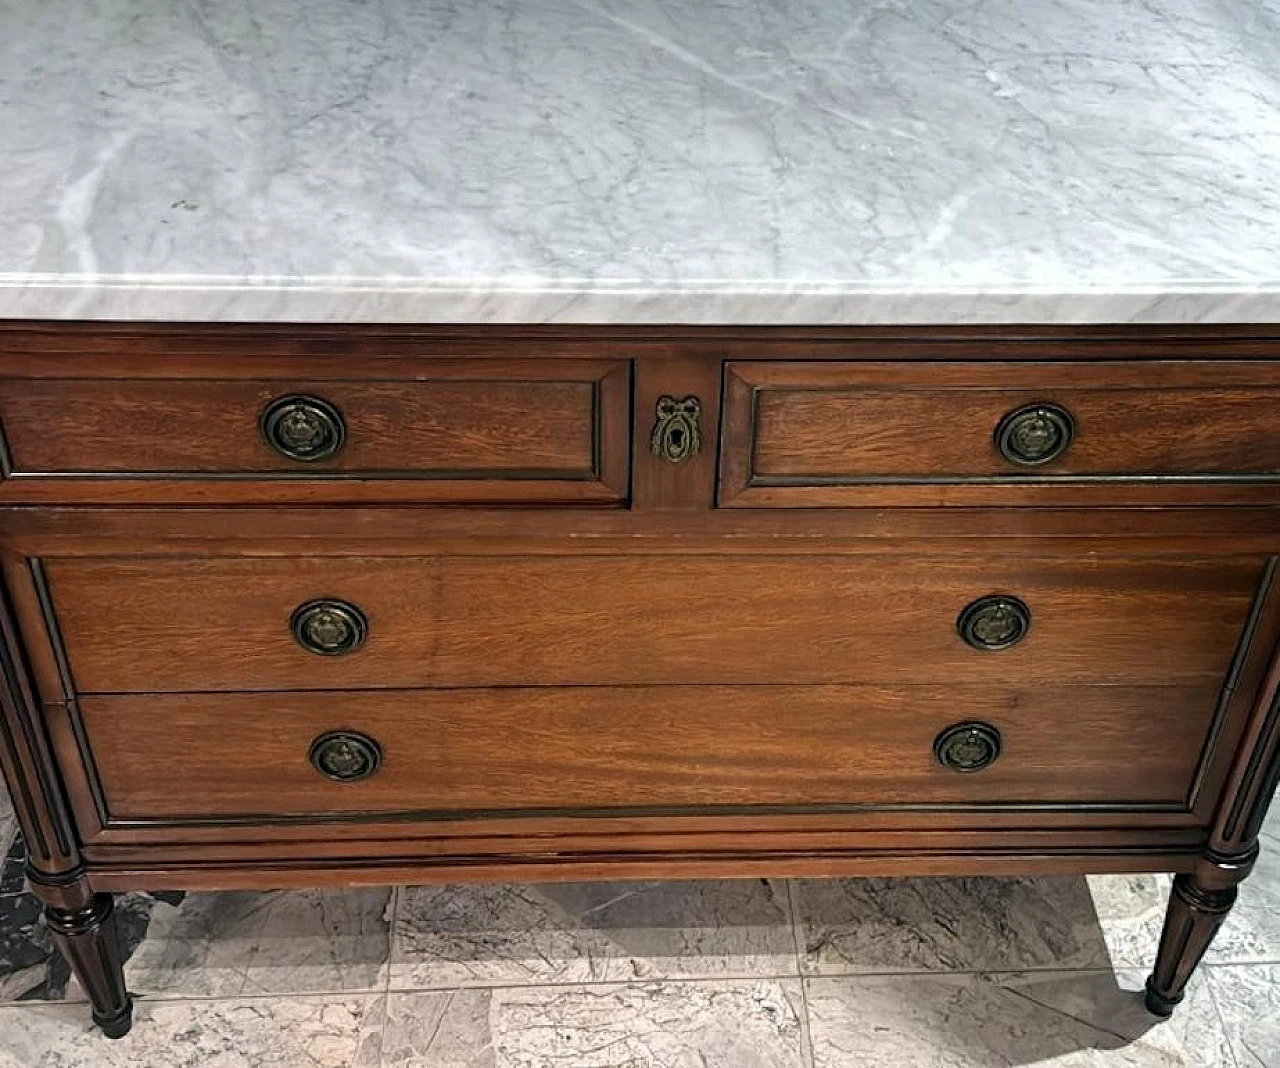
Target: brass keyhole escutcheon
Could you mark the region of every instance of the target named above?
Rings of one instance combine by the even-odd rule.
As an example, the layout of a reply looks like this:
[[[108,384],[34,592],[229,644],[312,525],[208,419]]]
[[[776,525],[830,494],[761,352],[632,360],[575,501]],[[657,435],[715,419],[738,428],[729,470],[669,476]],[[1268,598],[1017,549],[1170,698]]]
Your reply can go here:
[[[701,450],[702,440],[699,418],[701,406],[697,396],[687,396],[679,400],[667,394],[658,399],[656,406],[656,421],[651,437],[651,451],[656,457],[676,465],[695,458]]]

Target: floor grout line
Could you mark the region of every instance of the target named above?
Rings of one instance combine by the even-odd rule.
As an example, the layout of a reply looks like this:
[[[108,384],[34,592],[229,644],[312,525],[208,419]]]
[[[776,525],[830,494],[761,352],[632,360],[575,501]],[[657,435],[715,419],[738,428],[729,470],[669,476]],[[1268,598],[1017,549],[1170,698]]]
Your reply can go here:
[[[808,997],[808,991],[803,970],[799,912],[796,905],[795,880],[786,878],[785,882],[796,970],[798,980],[801,1003],[801,1028],[802,1058],[806,1063],[806,1068],[816,1068],[816,1057],[812,1034],[812,1021]]]
[[[797,903],[795,880],[787,878],[786,882],[789,918],[796,965],[796,975],[801,979],[805,978],[804,961],[804,947],[805,941],[802,937],[800,915]]]
[[[1232,1033],[1228,1027],[1212,980],[1206,974],[1203,981],[1209,998],[1223,1035],[1227,1044],[1227,1053],[1236,1068],[1241,1068],[1235,1049],[1235,1044]]]
[[[687,985],[792,980],[798,978],[794,972],[769,971],[769,972],[633,977],[628,979],[557,981],[515,983],[505,982],[456,984],[449,986],[391,986],[390,993],[440,993],[467,990],[576,989],[611,987],[639,987],[661,985]]]
[[[1142,968],[1107,966],[1079,966],[1036,965],[1032,966],[988,969],[978,968],[895,970],[891,969],[880,969],[865,971],[826,971],[807,973],[802,977],[809,981],[832,979],[911,978],[967,976],[1065,975],[1101,974],[1114,975],[1124,972],[1147,970]]]
[[[397,956],[396,951],[397,933],[401,912],[403,888],[400,884],[392,887],[392,895],[389,913],[388,936],[388,947],[385,982],[383,986],[383,994],[389,994],[391,989],[393,969]]]
[[[385,1062],[385,1044],[389,1015],[390,994],[385,990],[380,996],[379,1019],[377,1034],[377,1064],[381,1067]]]
[[[338,990],[275,991],[221,995],[205,995],[159,992],[134,995],[141,1002],[172,1002],[241,1001],[289,998],[358,998],[379,997],[386,994],[444,993],[469,990],[581,989],[604,987],[638,987],[660,985],[688,985],[738,983],[800,979],[804,984],[827,979],[860,980],[907,978],[996,977],[1034,974],[1038,976],[1069,975],[1114,975],[1119,971],[1135,971],[1131,969],[1094,968],[1022,968],[1022,969],[844,973],[800,976],[790,971],[688,975],[607,980],[553,981],[526,983],[495,982],[431,986],[410,985]],[[0,1003],[0,1010],[38,1006],[83,1005],[84,999],[31,1000]],[[1255,964],[1211,965],[1215,968],[1248,968]]]
[[[380,1067],[386,1063],[386,1039],[389,1017],[393,963],[396,958],[396,936],[402,901],[403,885],[396,884],[391,887],[391,896],[388,910],[387,947],[387,958],[385,964],[385,980],[382,985],[378,1010],[379,1021],[377,1028],[377,1053],[376,1062]]]

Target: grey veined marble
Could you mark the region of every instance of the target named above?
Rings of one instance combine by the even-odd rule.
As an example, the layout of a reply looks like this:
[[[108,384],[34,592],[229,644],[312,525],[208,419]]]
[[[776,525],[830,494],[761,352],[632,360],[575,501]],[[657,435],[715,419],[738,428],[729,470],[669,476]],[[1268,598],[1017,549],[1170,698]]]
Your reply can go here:
[[[802,1023],[802,996],[796,979],[697,983],[521,988],[390,995],[381,1062],[387,1068],[806,1068]]]
[[[785,883],[745,880],[657,883],[593,883],[419,887],[402,889],[393,935],[390,986],[411,989],[795,974],[795,949]]]
[[[190,894],[177,904],[155,903],[146,935],[126,965],[126,980],[134,994],[163,996],[232,997],[274,993],[368,992],[385,988],[393,893],[392,889],[318,889],[270,893],[238,893]]]
[[[1271,1068],[1280,1063],[1280,964],[1246,968],[1226,967],[1212,969],[1209,978],[1228,1032],[1238,1068]]]
[[[1085,879],[1060,877],[1032,879],[993,878],[859,879],[799,881],[793,885],[803,974],[819,976],[905,972],[1021,971],[1025,970],[1106,968],[1110,962]]]
[[[808,980],[806,985],[815,1067],[820,1068],[979,1068],[1040,1065],[1055,1068],[1235,1068],[1231,1051],[1212,996],[1198,977],[1173,1020],[1161,1025],[1143,1009],[1141,993],[1143,974],[1090,971],[1005,975],[902,976]]]
[[[484,322],[846,322],[1280,320],[1280,7],[1277,0],[544,0],[291,0],[290,4],[197,0],[8,0],[0,9],[0,316]]]
[[[84,1005],[29,1005],[0,1007],[0,1068],[378,1068],[385,1005],[378,995],[342,998],[238,999],[216,1001],[138,1002],[135,1011],[135,1026],[129,1035],[118,1042],[106,1041],[90,1022]]]

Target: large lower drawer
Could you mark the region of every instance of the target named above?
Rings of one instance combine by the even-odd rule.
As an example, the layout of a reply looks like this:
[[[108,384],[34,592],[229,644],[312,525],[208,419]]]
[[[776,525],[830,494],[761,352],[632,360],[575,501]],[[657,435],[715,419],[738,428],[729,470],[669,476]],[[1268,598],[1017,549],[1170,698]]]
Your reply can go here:
[[[1219,690],[1202,683],[1188,686],[810,687],[505,688],[484,690],[91,697],[80,705],[88,742],[111,820],[133,820],[406,812],[499,813],[546,810],[689,809],[722,806],[812,806],[986,803],[1182,807],[1192,787]],[[947,747],[947,731],[960,723],[991,732]],[[337,782],[318,771],[312,760],[329,770],[366,777]],[[340,747],[366,745],[373,762]],[[325,742],[338,747],[324,766]]]
[[[64,642],[75,690],[84,693],[519,685],[935,683],[1157,683],[1224,679],[1262,572],[1261,559],[1098,559],[1080,555],[911,558],[869,555],[722,556],[602,555],[553,557],[47,558],[44,563],[53,615]]]
[[[1280,501],[1280,371],[1274,363],[1258,361],[887,363],[744,361],[726,365],[720,503],[758,507],[920,505],[1000,505],[1254,503]]]

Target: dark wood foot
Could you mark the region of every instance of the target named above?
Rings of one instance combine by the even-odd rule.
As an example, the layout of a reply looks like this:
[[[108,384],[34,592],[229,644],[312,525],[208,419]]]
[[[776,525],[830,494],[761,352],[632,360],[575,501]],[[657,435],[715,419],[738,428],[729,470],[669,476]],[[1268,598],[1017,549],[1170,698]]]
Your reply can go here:
[[[125,986],[122,957],[114,912],[114,902],[111,894],[95,894],[83,908],[67,909],[49,906],[45,910],[46,923],[59,949],[66,959],[90,999],[94,1021],[108,1038],[122,1038],[132,1026],[132,1002]]]
[[[1167,1018],[1171,1016],[1175,1007],[1183,997],[1180,992],[1176,998],[1170,999],[1161,994],[1155,987],[1154,975],[1147,979],[1145,989],[1145,1006],[1150,1013],[1161,1018]]]

